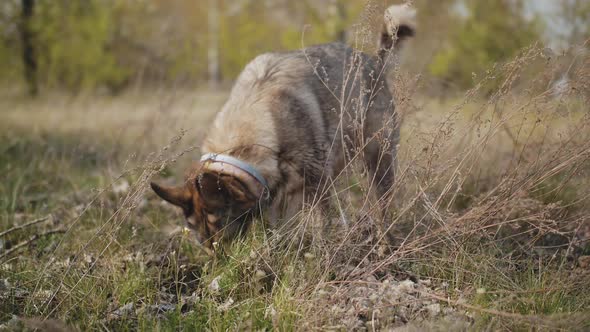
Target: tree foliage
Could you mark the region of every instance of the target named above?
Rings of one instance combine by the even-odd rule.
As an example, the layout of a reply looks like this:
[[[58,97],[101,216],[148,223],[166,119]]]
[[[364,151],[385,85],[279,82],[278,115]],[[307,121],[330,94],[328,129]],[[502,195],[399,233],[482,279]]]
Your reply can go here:
[[[208,0],[152,0],[130,1],[106,0],[36,0],[36,11],[31,23],[37,57],[39,80],[44,87],[63,88],[74,92],[104,87],[116,91],[133,82],[144,84],[168,82],[200,82],[207,79],[207,50],[211,47],[207,11]],[[294,2],[290,1],[218,0],[220,15],[217,40],[221,76],[226,80],[233,80],[247,62],[262,52],[295,49],[302,46],[301,34],[305,24],[314,26],[306,32],[305,45],[337,39],[337,33],[350,22],[332,14],[326,9],[333,5],[347,13],[346,18],[355,18],[363,4],[352,0],[332,0],[321,4],[309,0]],[[22,9],[19,0],[6,0],[0,7],[0,71],[5,78],[23,77],[20,42],[17,28]]]
[[[479,74],[492,67],[494,63],[509,59],[524,47],[528,46],[539,39],[539,23],[535,20],[528,20],[524,17],[523,8],[523,3],[519,1],[502,0],[490,1],[468,0],[463,8],[459,8],[455,20],[457,24],[452,28],[450,37],[444,50],[435,56],[430,66],[430,72],[436,77],[452,82],[462,88],[466,88],[473,85],[473,74]]]
[[[211,48],[216,48],[215,56],[221,78],[226,81],[234,79],[246,63],[262,52],[291,50],[309,45],[343,39],[348,30],[348,42],[371,52],[372,39],[367,41],[368,48],[358,44],[355,23],[380,19],[382,11],[376,7],[384,7],[389,1],[327,0],[320,1],[310,0],[293,1],[285,0],[262,1],[256,0],[216,0],[220,17],[215,27],[219,34],[212,34],[208,13],[210,0],[35,0],[36,8],[32,23],[40,88],[56,88],[77,91],[105,87],[113,91],[121,90],[131,84],[155,84],[202,83],[210,78]],[[404,68],[422,72],[426,69],[434,76],[462,88],[472,86],[472,73],[481,73],[495,64],[508,58],[541,37],[539,21],[524,18],[524,0],[481,1],[477,0],[414,0],[419,12],[418,36],[408,53],[412,55]],[[18,28],[22,9],[20,0],[2,0],[0,4],[0,73],[3,83],[14,83],[18,77],[23,81],[22,48]],[[561,17],[572,17],[572,34],[584,35],[590,25],[583,22],[589,12],[587,2],[580,0],[565,0]],[[366,3],[374,3],[373,9],[366,9]]]
[[[590,38],[590,1],[584,0],[563,0],[561,3],[561,7],[559,19],[559,24],[566,27],[562,37],[566,39],[571,43],[583,43]]]
[[[19,39],[19,22],[21,9],[20,6],[20,1],[14,0],[5,0],[0,5],[0,78],[6,81],[14,81],[21,77],[22,77],[22,64]]]
[[[114,54],[111,50],[113,31],[112,22],[114,7],[105,5],[105,1],[93,0],[79,1],[57,0],[39,1],[37,17],[35,19],[35,28],[41,73],[46,84],[50,86],[62,86],[71,90],[75,90],[94,87],[100,84],[115,86],[124,80],[128,74],[127,70],[118,64]]]

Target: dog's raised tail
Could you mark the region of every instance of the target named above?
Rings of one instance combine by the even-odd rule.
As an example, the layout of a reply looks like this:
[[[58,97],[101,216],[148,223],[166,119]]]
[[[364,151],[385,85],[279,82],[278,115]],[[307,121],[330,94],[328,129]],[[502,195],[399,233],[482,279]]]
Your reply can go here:
[[[406,40],[414,36],[416,32],[416,9],[409,4],[403,4],[401,5],[393,5],[387,8],[384,14],[384,21],[379,41],[379,56],[383,61],[389,54],[398,52],[400,48]]]

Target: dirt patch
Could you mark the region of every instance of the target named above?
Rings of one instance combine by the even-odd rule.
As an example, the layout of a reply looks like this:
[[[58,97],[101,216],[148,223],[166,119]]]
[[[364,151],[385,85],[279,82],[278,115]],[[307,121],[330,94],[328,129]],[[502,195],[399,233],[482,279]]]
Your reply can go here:
[[[330,317],[323,325],[336,329],[353,330],[395,329],[407,327],[408,322],[412,322],[412,327],[419,327],[423,323],[427,325],[434,321],[438,321],[442,324],[450,321],[456,328],[466,328],[471,324],[472,318],[466,313],[433,299],[427,294],[439,294],[444,290],[440,287],[434,287],[430,280],[420,280],[416,282],[409,280],[395,280],[392,276],[379,281],[373,277],[367,279],[349,282],[344,284],[329,284],[316,291],[313,298],[318,303],[314,317]]]

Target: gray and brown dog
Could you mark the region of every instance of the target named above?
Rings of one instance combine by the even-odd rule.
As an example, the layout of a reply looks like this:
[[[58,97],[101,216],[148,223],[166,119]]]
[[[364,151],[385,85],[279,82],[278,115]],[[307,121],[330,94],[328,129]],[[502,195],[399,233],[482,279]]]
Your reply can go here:
[[[306,201],[320,197],[326,186],[360,150],[379,197],[388,197],[394,182],[395,161],[399,132],[392,95],[386,79],[392,61],[390,56],[403,40],[414,35],[414,9],[406,5],[397,5],[387,8],[377,55],[373,56],[354,50],[342,43],[332,43],[315,46],[292,52],[262,54],[248,64],[238,78],[226,103],[216,117],[202,146],[203,158],[190,168],[184,185],[177,187],[167,187],[152,183],[153,190],[163,199],[182,208],[188,224],[204,247],[213,248],[213,243],[232,239],[246,229],[255,216],[263,210],[269,211],[271,225],[277,225],[288,220],[301,210]]]

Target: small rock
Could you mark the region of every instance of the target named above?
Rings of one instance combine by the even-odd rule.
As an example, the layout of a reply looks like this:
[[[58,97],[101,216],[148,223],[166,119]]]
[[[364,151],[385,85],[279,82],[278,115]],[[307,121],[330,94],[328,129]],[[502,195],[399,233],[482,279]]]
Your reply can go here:
[[[112,191],[116,194],[123,194],[129,191],[130,187],[129,182],[126,180],[124,179],[112,185]]]
[[[10,290],[11,286],[10,282],[6,278],[4,279],[0,279],[0,291],[6,291]]]
[[[414,282],[408,279],[399,283],[398,287],[400,291],[408,292],[410,293],[414,292],[415,284]]]
[[[374,293],[373,292],[370,296],[369,294],[369,300],[372,302],[377,302],[377,301],[379,298],[378,294]]]
[[[221,278],[221,274],[220,276],[215,277],[212,281],[208,286],[208,289],[213,293],[219,293],[220,287],[219,282]]]
[[[255,275],[255,279],[259,281],[260,280],[266,277],[266,272],[260,269],[258,269],[257,271],[256,269]]]
[[[127,303],[110,314],[108,316],[109,319],[117,319],[121,317],[126,316],[133,313],[134,309],[134,303]]]
[[[218,307],[218,311],[223,312],[228,311],[230,308],[232,304],[233,306],[234,301],[230,296],[226,302],[222,304]]]
[[[420,284],[426,286],[431,286],[432,282],[430,279],[426,279],[424,280],[420,280]]]
[[[440,304],[436,303],[428,305],[425,308],[431,318],[433,318],[439,315],[441,311],[441,307]]]
[[[155,305],[156,308],[158,313],[163,313],[171,311],[173,311],[176,309],[176,305],[172,304],[158,304],[160,305]]]
[[[193,307],[196,303],[197,304],[200,299],[200,298],[197,293],[198,292],[194,292],[189,296],[182,296],[181,298],[181,302],[184,306],[185,304],[189,307]]]
[[[82,204],[78,204],[80,205],[76,205],[73,209],[76,214],[80,214],[81,213],[86,209],[86,205]]]
[[[377,278],[374,276],[373,275],[369,275],[366,279],[367,282],[374,283],[378,282]]]
[[[158,304],[146,306],[141,308],[137,310],[136,314],[144,313],[148,313],[152,315],[159,315],[176,310],[176,305],[168,303],[161,303],[163,304]]]
[[[171,303],[175,302],[176,296],[175,294],[168,293],[165,289],[158,292],[158,301],[162,303]]]
[[[40,290],[35,293],[34,292],[34,297],[37,299],[44,301],[46,301],[50,299],[53,295],[53,292],[49,290]]]
[[[54,265],[55,267],[62,268],[68,268],[70,265],[71,261],[69,257],[68,257],[61,261],[57,261]]]
[[[94,260],[92,256],[93,255],[91,255],[84,253],[83,256],[83,261],[88,264],[91,264]]]
[[[268,317],[272,318],[276,317],[277,312],[273,305],[271,304],[265,309],[265,313],[264,318],[268,318],[266,319],[270,318]]]

